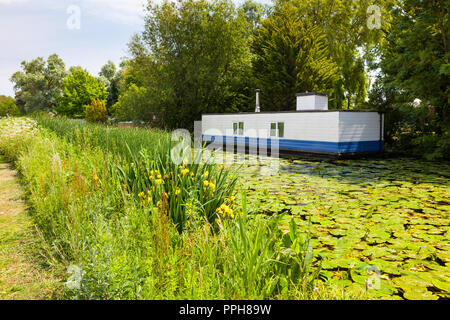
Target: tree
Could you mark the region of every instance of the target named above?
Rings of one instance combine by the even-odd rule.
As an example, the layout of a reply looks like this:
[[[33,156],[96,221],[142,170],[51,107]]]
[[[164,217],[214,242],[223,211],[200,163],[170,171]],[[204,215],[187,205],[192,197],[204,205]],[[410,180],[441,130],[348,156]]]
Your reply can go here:
[[[171,128],[181,127],[192,129],[194,120],[200,120],[202,113],[223,112],[237,108],[248,95],[249,85],[240,79],[248,73],[250,65],[247,32],[247,21],[244,15],[237,13],[231,0],[205,1],[207,0],[189,0],[181,2],[164,1],[161,5],[154,5],[152,1],[148,1],[145,30],[141,37],[135,37],[130,45],[132,52],[137,53],[132,59],[144,62],[146,72],[139,81],[143,83],[152,99],[152,109],[158,113],[164,125]],[[135,74],[143,74],[135,70]]]
[[[392,11],[393,21],[391,31],[386,37],[386,45],[382,47],[382,51],[380,67],[387,79],[400,89],[408,93],[408,97],[411,101],[418,97],[424,104],[433,108],[437,116],[437,122],[442,123],[447,122],[450,99],[450,88],[449,37],[449,19],[448,10],[450,1],[445,0],[422,1],[418,0],[403,0]],[[436,124],[435,128],[440,126]]]
[[[394,0],[340,0],[276,0],[274,8],[288,4],[296,7],[303,20],[307,20],[314,26],[318,27],[326,37],[326,41],[330,58],[336,63],[338,68],[336,72],[337,78],[330,93],[329,108],[351,108],[360,106],[365,101],[369,80],[366,71],[367,63],[373,60],[375,56],[373,47],[383,42],[383,34],[389,26],[390,18],[389,7]],[[368,26],[371,19],[378,19],[373,21],[380,24],[373,27]]]
[[[291,110],[295,105],[295,93],[309,91],[318,91],[330,93],[337,78],[337,66],[330,56],[325,35],[321,29],[305,19],[296,6],[290,2],[279,2],[271,14],[262,22],[253,44],[253,50],[255,54],[254,68],[255,76],[258,80],[263,93],[262,102],[264,110]]]
[[[103,82],[105,86],[108,93],[107,106],[108,109],[114,104],[118,101],[119,93],[119,84],[121,77],[121,73],[117,71],[115,64],[111,61],[108,61],[101,69],[99,73],[99,80]]]
[[[14,102],[13,98],[0,95],[0,117],[9,116],[16,116],[20,115],[20,112],[17,106]]]
[[[391,142],[396,150],[405,150],[408,155],[414,155],[430,159],[443,158],[449,158],[450,152],[450,120],[448,114],[450,97],[449,84],[450,69],[448,48],[449,34],[448,0],[421,1],[417,0],[401,0],[391,10],[392,23],[389,32],[386,32],[385,39],[378,48],[380,55],[379,63],[374,64],[374,68],[379,68],[379,74],[377,80],[369,94],[368,106],[386,113],[386,134],[387,142]]]
[[[251,32],[255,30],[260,24],[261,20],[266,16],[266,12],[268,11],[268,7],[265,6],[260,3],[256,2],[252,0],[246,0],[241,6],[239,9],[245,15],[249,28],[250,26],[249,31]]]
[[[58,55],[54,54],[49,56],[46,62],[41,56],[29,62],[24,61],[21,63],[23,71],[18,71],[12,75],[11,80],[14,84],[14,88],[16,92],[16,101],[25,112],[31,112],[39,110],[51,111],[57,104],[58,100],[62,95],[62,84],[66,75],[65,64]]]
[[[86,106],[90,104],[93,99],[105,100],[107,97],[107,92],[104,85],[96,78],[80,67],[72,67],[68,76],[64,80],[63,87],[64,95],[60,99],[60,103],[55,109],[58,113],[77,118],[84,118],[85,116]]]
[[[113,105],[112,110],[115,118],[120,121],[132,121],[136,122],[141,121],[150,122],[153,118],[153,114],[149,105],[149,100],[147,89],[144,87],[139,87],[134,84],[131,84],[127,91],[120,96],[117,103]]]

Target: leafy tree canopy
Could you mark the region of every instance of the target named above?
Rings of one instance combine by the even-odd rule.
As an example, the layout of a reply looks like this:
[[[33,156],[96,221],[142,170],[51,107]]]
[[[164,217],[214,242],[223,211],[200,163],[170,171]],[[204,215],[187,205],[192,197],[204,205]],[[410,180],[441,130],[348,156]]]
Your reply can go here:
[[[107,97],[107,92],[104,84],[95,77],[89,74],[89,72],[79,67],[72,67],[68,76],[64,79],[63,88],[64,95],[60,99],[60,104],[54,109],[59,113],[70,117],[81,118],[85,118],[85,110],[87,105],[91,104],[92,100],[95,99],[105,100]]]
[[[124,72],[125,81],[131,80],[139,87],[145,86],[151,99],[150,104],[153,112],[158,113],[161,123],[170,128],[192,128],[194,120],[200,120],[202,113],[236,110],[241,104],[248,104],[247,100],[250,96],[250,64],[247,31],[248,22],[243,12],[238,12],[230,0],[207,1],[203,0],[197,1],[190,0],[179,2],[166,1],[156,5],[153,1],[148,1],[145,29],[141,36],[136,36],[130,44],[131,61],[128,65],[128,70]]]
[[[0,117],[9,116],[16,116],[20,115],[20,111],[15,103],[13,98],[1,95],[0,96]]]
[[[254,71],[263,93],[263,109],[268,110],[291,110],[295,105],[295,92],[316,91],[330,92],[333,87],[333,83],[337,80],[337,64],[331,59],[324,32],[318,26],[314,26],[311,22],[303,18],[303,14],[299,12],[298,7],[291,2],[279,2],[272,12],[261,24],[253,44],[253,50],[255,54]]]
[[[29,62],[25,61],[21,62],[22,70],[17,72],[12,75],[11,80],[14,84],[14,88],[16,92],[16,100],[25,112],[31,112],[39,110],[51,111],[57,105],[58,99],[63,93],[62,89],[64,77],[66,76],[65,64],[58,55],[53,54],[45,61],[41,56]]]
[[[99,79],[105,86],[107,90],[108,94],[107,103],[107,107],[110,108],[113,104],[117,102],[119,95],[119,87],[122,75],[121,72],[117,71],[116,65],[112,61],[108,61],[101,69],[99,73]]]
[[[380,67],[382,72],[385,76],[385,82],[400,89],[407,100],[412,101],[417,98],[422,100],[423,104],[433,107],[440,121],[447,122],[450,97],[450,88],[449,37],[449,20],[448,9],[450,5],[450,1],[445,0],[422,1],[418,0],[405,0],[399,2],[392,12],[393,19],[392,28],[386,36],[386,44],[382,48]]]

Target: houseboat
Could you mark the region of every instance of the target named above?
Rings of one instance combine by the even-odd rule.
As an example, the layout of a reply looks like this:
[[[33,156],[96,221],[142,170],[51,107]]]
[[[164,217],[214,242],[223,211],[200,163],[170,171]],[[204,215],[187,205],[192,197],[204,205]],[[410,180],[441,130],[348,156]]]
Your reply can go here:
[[[234,151],[236,145],[238,150],[243,148],[257,150],[264,148],[270,149],[277,148],[280,154],[287,153],[297,153],[318,154],[340,156],[373,153],[378,153],[384,151],[384,114],[374,111],[344,110],[328,110],[328,95],[319,93],[300,93],[296,95],[297,99],[296,111],[278,112],[260,112],[258,95],[257,91],[257,104],[255,112],[247,113],[221,114],[202,114],[202,141],[208,144],[213,143],[224,147],[226,151]]]

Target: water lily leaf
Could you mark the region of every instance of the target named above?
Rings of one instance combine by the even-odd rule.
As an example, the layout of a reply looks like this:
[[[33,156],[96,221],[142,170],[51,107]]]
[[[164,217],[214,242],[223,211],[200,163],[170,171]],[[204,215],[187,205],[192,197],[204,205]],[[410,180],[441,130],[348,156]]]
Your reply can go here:
[[[361,263],[362,262],[356,259],[347,259],[343,258],[345,259],[339,259],[335,260],[338,267],[346,269],[347,268],[351,269],[352,268]]]
[[[437,277],[433,277],[432,280],[432,284],[437,288],[446,292],[450,294],[450,282],[448,279],[447,281],[439,278]]]
[[[431,284],[427,281],[418,277],[411,275],[406,275],[408,276],[403,276],[393,279],[393,283],[398,287],[402,289],[404,292],[409,291],[409,292],[420,291],[426,291],[428,286]]]
[[[347,230],[339,229],[332,229],[328,232],[334,236],[345,236],[347,234]]]
[[[337,262],[333,260],[327,260],[323,261],[321,265],[322,269],[326,270],[330,270],[338,268],[337,267]]]
[[[404,294],[403,294],[406,299],[411,300],[436,300],[440,297],[428,291],[405,291]]]

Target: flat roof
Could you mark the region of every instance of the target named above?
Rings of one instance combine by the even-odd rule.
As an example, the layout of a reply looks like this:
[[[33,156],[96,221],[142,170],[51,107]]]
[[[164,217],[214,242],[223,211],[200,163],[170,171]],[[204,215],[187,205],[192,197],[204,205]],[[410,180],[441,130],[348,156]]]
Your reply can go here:
[[[294,113],[292,114],[301,113],[317,113],[338,112],[368,112],[385,113],[380,111],[372,110],[294,110],[292,111],[277,111],[255,112],[249,112],[227,113],[214,113],[202,114],[202,116],[205,115],[248,115],[267,114],[285,114]]]
[[[324,93],[314,92],[305,92],[303,93],[298,93],[296,94],[297,98],[299,96],[309,96],[314,95],[323,96],[327,96],[328,98],[328,94]]]

